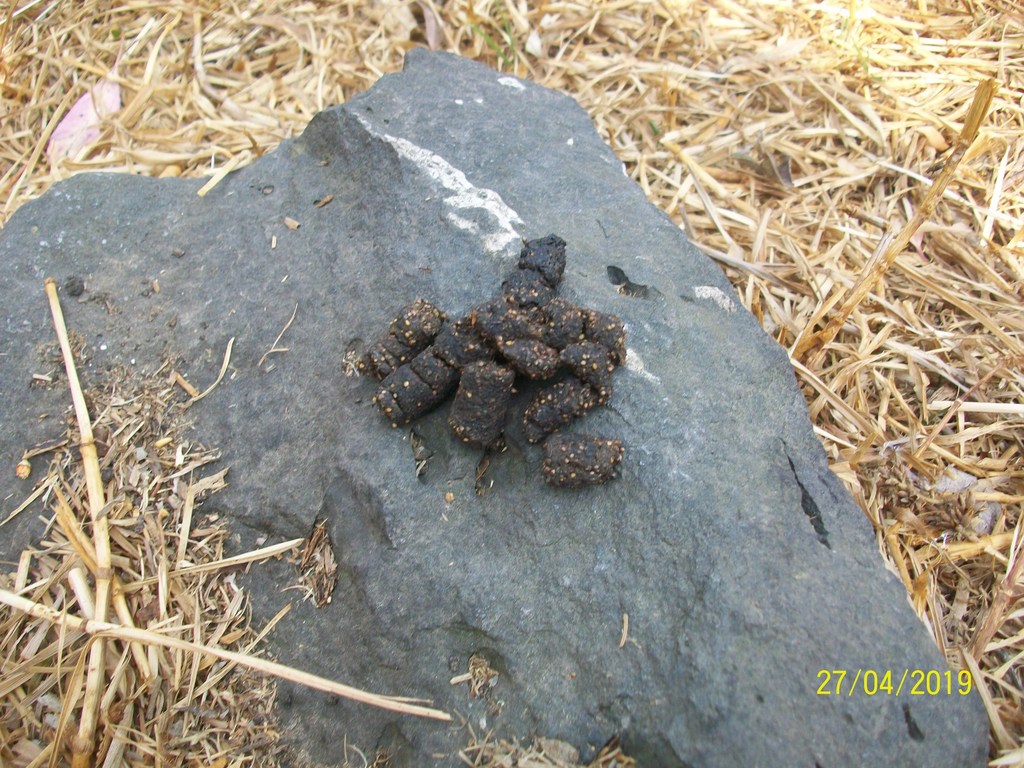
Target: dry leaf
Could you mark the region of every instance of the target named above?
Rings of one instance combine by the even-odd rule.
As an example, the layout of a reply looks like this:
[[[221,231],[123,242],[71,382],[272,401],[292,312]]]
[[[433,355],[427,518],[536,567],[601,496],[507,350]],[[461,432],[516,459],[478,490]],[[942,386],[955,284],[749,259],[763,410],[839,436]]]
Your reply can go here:
[[[762,46],[754,51],[749,55],[736,56],[726,61],[722,68],[723,72],[754,70],[770,66],[775,66],[796,58],[801,54],[810,41],[810,37],[804,38],[789,39],[781,36],[776,42]]]
[[[285,32],[295,39],[301,48],[311,52],[316,52],[313,44],[314,32],[308,25],[301,25],[294,22],[282,15],[257,15],[250,19],[250,24],[264,26],[274,30],[280,30]]]
[[[375,21],[382,35],[395,42],[406,41],[410,39],[412,31],[416,29],[418,25],[410,7],[399,0],[379,0],[366,6],[366,15]]]
[[[104,78],[76,101],[53,131],[47,147],[47,153],[51,162],[66,158],[75,158],[81,150],[95,142],[100,136],[100,123],[106,118],[120,110],[122,105],[120,85],[109,78]],[[117,78],[116,69],[111,72],[111,77]]]
[[[940,152],[944,152],[949,148],[949,144],[945,139],[940,131],[934,127],[929,125],[917,126],[915,130],[923,136],[930,147]]]
[[[429,48],[433,51],[439,50],[443,44],[443,37],[441,33],[443,24],[437,15],[429,4],[420,2],[419,5],[422,11],[424,18],[424,36]]]

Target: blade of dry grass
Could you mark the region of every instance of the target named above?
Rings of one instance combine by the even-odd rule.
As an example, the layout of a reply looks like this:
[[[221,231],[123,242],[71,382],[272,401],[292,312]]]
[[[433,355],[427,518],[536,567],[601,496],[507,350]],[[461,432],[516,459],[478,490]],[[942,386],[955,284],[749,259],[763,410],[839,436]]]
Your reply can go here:
[[[66,630],[73,630],[102,638],[107,637],[153,645],[217,658],[286,680],[365,704],[398,713],[423,717],[447,722],[452,719],[448,713],[410,702],[409,698],[385,696],[364,691],[264,659],[209,646],[200,645],[178,638],[150,631],[67,615],[0,588],[0,602],[28,615],[45,620]]]
[[[92,610],[98,622],[105,623],[110,601],[111,581],[113,574],[107,516],[105,510],[104,491],[90,417],[80,385],[57,292],[56,281],[48,277],[45,282],[45,291],[48,298],[56,332],[63,356],[80,435],[80,450],[87,488],[90,514],[93,526],[95,593]],[[98,638],[91,645],[86,683],[86,689],[79,730],[72,744],[72,768],[89,768],[93,762],[96,725],[99,719],[99,702],[104,683],[106,644],[105,638]]]
[[[803,360],[811,353],[832,341],[855,308],[861,303],[879,279],[883,277],[923,224],[930,217],[948,185],[952,181],[958,167],[977,135],[979,129],[989,111],[996,87],[995,80],[989,79],[979,84],[962,130],[958,136],[952,154],[944,163],[942,170],[931,186],[924,200],[907,223],[877,255],[869,262],[839,309],[823,330],[799,338],[792,353],[793,357]],[[806,328],[812,329],[819,316],[817,312]],[[836,105],[843,113],[847,113]]]

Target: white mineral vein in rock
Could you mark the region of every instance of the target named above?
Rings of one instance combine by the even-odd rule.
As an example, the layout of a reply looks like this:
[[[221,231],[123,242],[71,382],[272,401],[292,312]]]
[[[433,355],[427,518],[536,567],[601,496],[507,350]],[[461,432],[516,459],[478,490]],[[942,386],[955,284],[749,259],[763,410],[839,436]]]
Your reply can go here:
[[[635,352],[632,348],[627,348],[625,367],[649,381],[653,383],[660,384],[660,378],[647,370],[643,361],[639,354]]]
[[[735,312],[736,308],[735,302],[718,287],[702,285],[694,287],[694,294],[697,299],[706,300],[711,300],[724,310],[730,312]]]
[[[477,209],[485,211],[497,220],[499,231],[490,233],[480,233],[477,224],[452,212],[447,217],[459,228],[481,235],[485,247],[489,252],[500,253],[511,243],[519,243],[521,239],[514,225],[524,223],[517,213],[506,204],[498,193],[490,189],[477,187],[471,183],[463,172],[449,163],[442,157],[405,139],[387,134],[377,134],[366,120],[359,117],[360,121],[367,130],[392,145],[402,157],[416,165],[431,178],[452,194],[444,198],[445,204],[457,210]]]
[[[525,86],[516,78],[506,76],[499,78],[497,82],[503,86],[510,87],[520,90],[525,90]]]

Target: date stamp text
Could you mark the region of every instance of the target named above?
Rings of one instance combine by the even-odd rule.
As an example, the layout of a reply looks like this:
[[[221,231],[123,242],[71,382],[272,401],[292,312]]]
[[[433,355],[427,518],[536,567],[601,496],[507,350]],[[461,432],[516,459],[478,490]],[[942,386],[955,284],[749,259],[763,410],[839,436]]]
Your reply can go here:
[[[846,669],[822,669],[817,673],[818,685],[817,694],[823,696],[912,696],[967,695],[972,691],[973,679],[969,671],[910,669],[900,670]]]

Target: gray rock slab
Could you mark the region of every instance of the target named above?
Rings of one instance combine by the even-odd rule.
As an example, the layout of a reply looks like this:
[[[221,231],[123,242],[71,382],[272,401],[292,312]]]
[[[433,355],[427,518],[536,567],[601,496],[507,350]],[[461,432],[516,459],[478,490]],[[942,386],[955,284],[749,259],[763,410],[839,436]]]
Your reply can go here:
[[[959,766],[984,764],[987,722],[978,695],[888,695],[846,694],[856,673],[948,669],[898,583],[883,565],[869,524],[828,469],[785,354],[738,303],[727,280],[643,194],[572,98],[455,57],[415,50],[402,73],[383,77],[369,92],[316,116],[303,134],[197,197],[202,182],[82,173],[20,209],[0,235],[2,334],[0,345],[0,512],[8,513],[31,489],[11,472],[25,447],[60,432],[69,399],[64,387],[30,388],[31,375],[56,368],[43,352],[54,336],[42,290],[43,276],[86,278],[85,295],[63,298],[68,325],[86,339],[84,378],[97,386],[112,365],[154,372],[168,356],[201,388],[214,380],[229,340],[234,339],[229,375],[211,395],[193,406],[195,437],[222,450],[231,486],[206,504],[230,519],[240,551],[257,541],[306,535],[317,517],[326,518],[340,565],[340,581],[328,608],[301,603],[271,635],[273,651],[285,662],[371,690],[427,698],[482,730],[528,738],[533,734],[564,739],[591,753],[616,732],[644,766]],[[399,306],[424,296],[456,316],[493,294],[515,262],[521,240],[553,232],[568,241],[569,261],[561,295],[624,319],[628,331],[629,363],[617,372],[611,404],[574,427],[625,441],[622,479],[580,491],[552,489],[540,481],[541,451],[511,431],[508,452],[493,458],[489,494],[473,493],[479,452],[454,443],[446,432],[444,407],[415,425],[433,456],[418,480],[406,431],[389,428],[372,406],[373,381],[342,375],[344,354],[380,334]],[[299,763],[340,764],[343,743],[398,745],[398,765],[448,764],[467,736],[463,728],[397,716],[283,685],[280,704]],[[247,581],[260,618],[297,599],[290,565],[256,567]],[[501,673],[489,699],[469,700],[465,687],[448,683],[479,652]],[[3,528],[2,556],[9,565],[42,528],[34,509]],[[609,264],[651,289],[648,299],[619,294],[607,277]],[[843,695],[819,695],[821,670],[846,670]],[[280,352],[258,365],[297,306]],[[624,613],[629,617],[629,641],[619,647]]]

